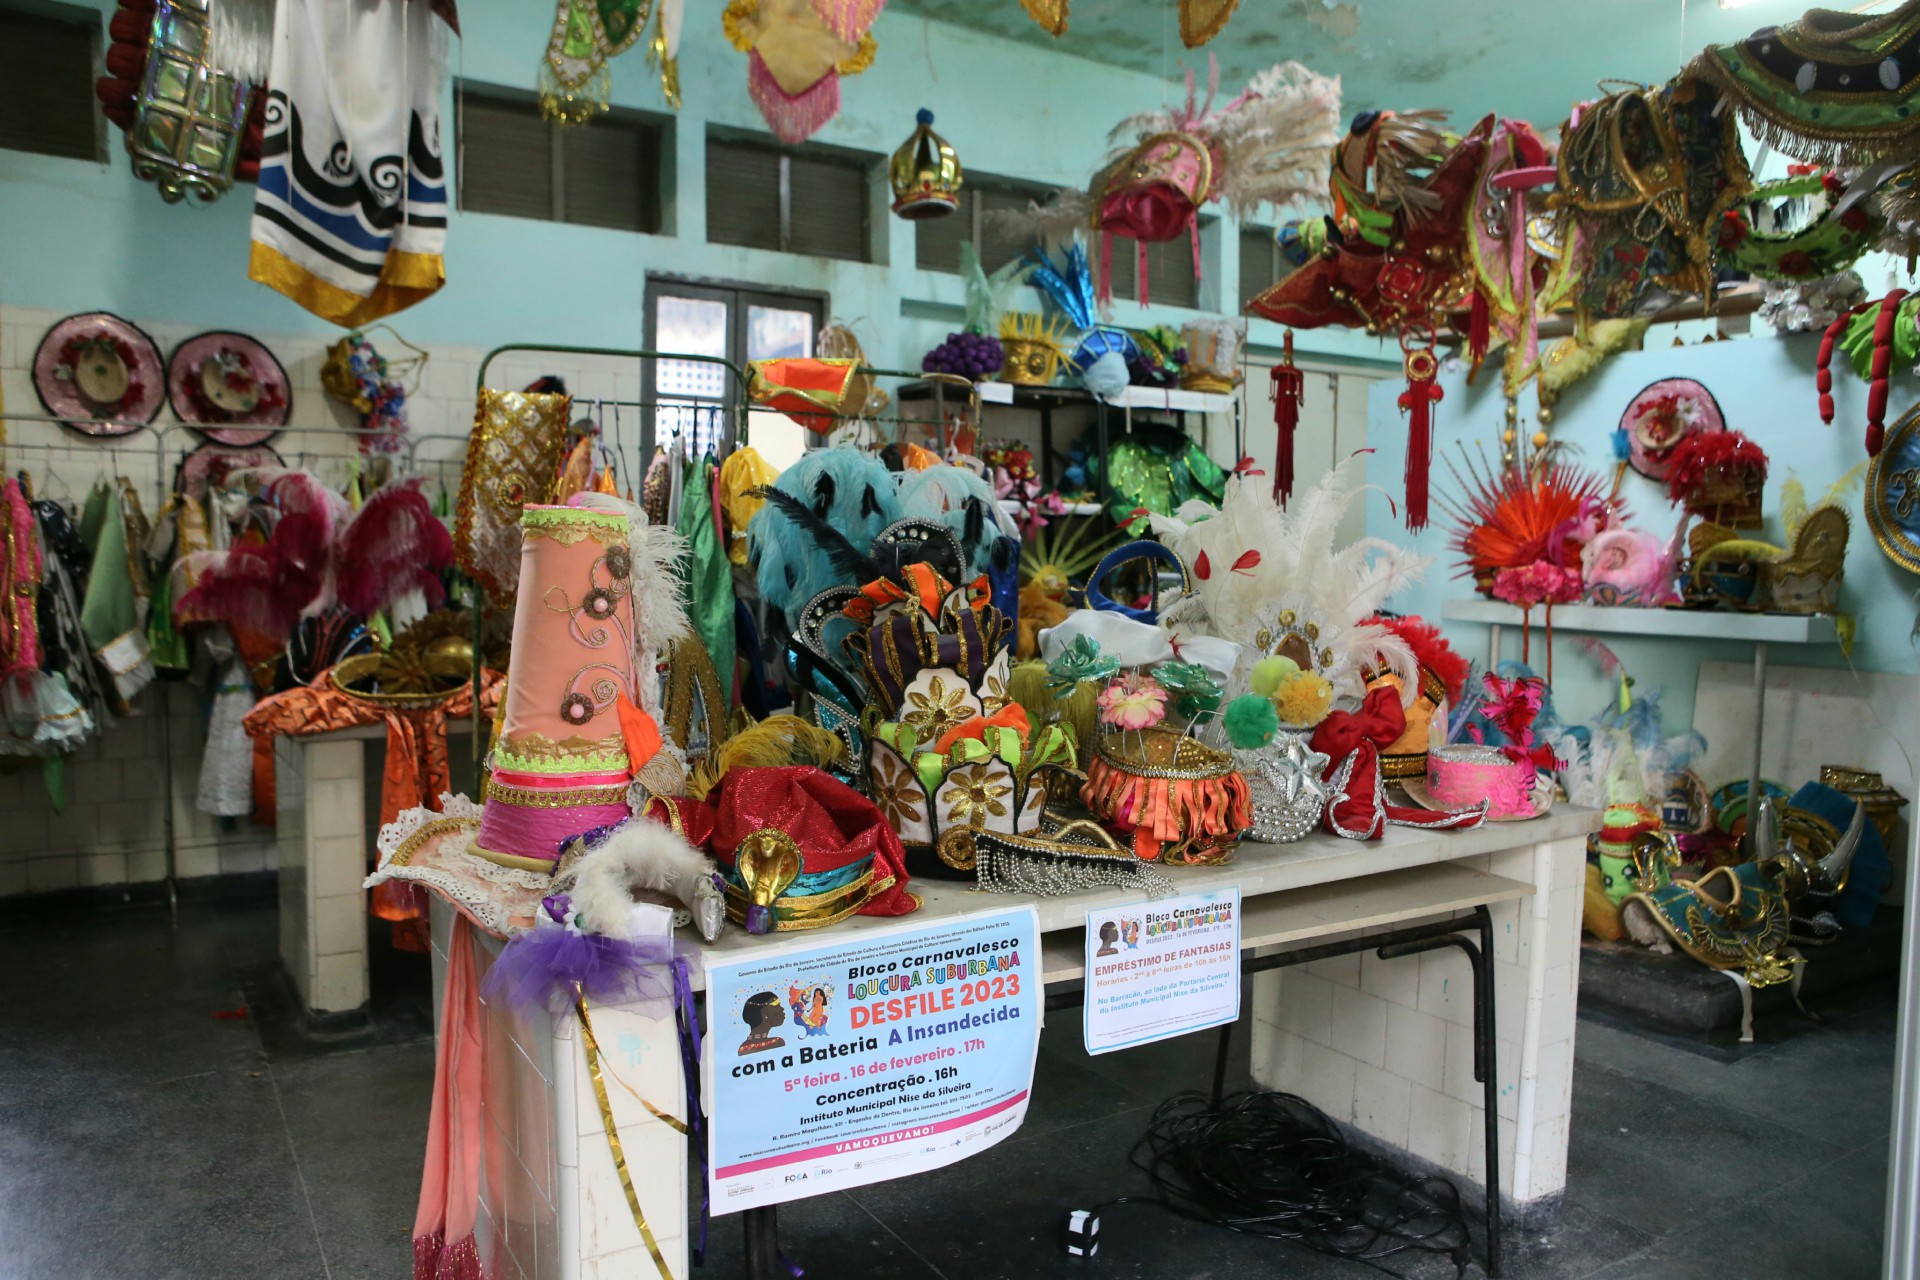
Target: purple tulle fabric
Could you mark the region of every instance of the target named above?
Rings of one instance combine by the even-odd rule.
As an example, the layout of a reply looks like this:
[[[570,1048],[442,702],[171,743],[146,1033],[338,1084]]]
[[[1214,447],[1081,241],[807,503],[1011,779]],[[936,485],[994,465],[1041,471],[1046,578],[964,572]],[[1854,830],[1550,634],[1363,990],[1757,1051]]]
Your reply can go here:
[[[516,936],[508,943],[482,982],[481,995],[489,1003],[501,1003],[529,1021],[542,1011],[555,1016],[567,1014],[580,995],[592,1005],[636,1007],[649,1016],[670,1016],[676,1008],[675,949],[672,938],[622,939],[559,928],[539,928]]]

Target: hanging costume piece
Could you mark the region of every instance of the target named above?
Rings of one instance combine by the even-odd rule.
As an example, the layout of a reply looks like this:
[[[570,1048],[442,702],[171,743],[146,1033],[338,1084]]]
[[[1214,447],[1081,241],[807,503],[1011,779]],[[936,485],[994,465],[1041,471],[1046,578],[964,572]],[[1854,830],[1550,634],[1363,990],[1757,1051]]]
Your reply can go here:
[[[499,605],[514,599],[521,559],[519,518],[525,505],[550,502],[571,418],[571,398],[563,394],[481,390],[462,474],[453,534],[457,565]]]
[[[252,226],[249,277],[286,295],[319,317],[344,326],[362,326],[432,296],[445,282],[443,251],[448,209],[439,117],[448,35],[425,4],[402,0],[347,5],[325,0],[278,0],[264,151]]]
[[[1007,220],[1051,243],[1064,225],[1079,222],[1101,232],[1097,294],[1104,303],[1112,298],[1112,240],[1118,236],[1136,241],[1138,302],[1147,305],[1146,243],[1190,239],[1196,278],[1199,274],[1198,209],[1210,200],[1222,200],[1236,216],[1250,216],[1262,203],[1282,207],[1315,199],[1325,152],[1339,137],[1340,80],[1318,75],[1297,62],[1278,64],[1255,76],[1236,98],[1216,110],[1219,66],[1210,54],[1209,92],[1204,102],[1198,100],[1192,71],[1187,72],[1187,102],[1177,110],[1145,113],[1122,120],[1109,135],[1116,147],[1085,191],[1062,191],[1048,207],[1037,207]]]
[[[234,447],[255,446],[272,438],[276,428],[285,426],[291,414],[292,389],[287,374],[274,354],[258,341],[238,333],[218,331],[198,334],[177,345],[169,359],[166,379],[169,400],[176,415],[211,440]]]
[[[1916,145],[1920,145],[1920,114],[1913,110],[1920,87],[1920,7],[1907,3],[1890,13],[1871,17],[1813,8],[1795,22],[1763,28],[1741,41],[1706,49],[1687,72],[1718,87],[1735,106],[1740,119],[1766,146],[1802,161],[1864,170],[1850,186],[1861,195],[1879,189],[1886,212],[1900,222],[1911,222],[1920,210],[1914,195]]]
[[[251,24],[228,15],[228,9],[245,13],[267,7],[250,0],[156,0],[144,45],[124,42],[138,56],[137,88],[105,79],[95,91],[125,130],[125,143],[135,178],[154,182],[164,202],[177,203],[190,194],[200,204],[215,201],[233,185],[247,142],[260,143],[251,112],[257,84],[265,80],[266,33],[249,30],[250,40],[236,40],[236,32]],[[109,54],[108,71],[131,72],[130,59]],[[123,26],[117,13],[110,27],[118,45]]]
[[[539,68],[537,79],[541,116],[564,125],[584,125],[611,106],[611,76],[607,64],[631,47],[642,36],[652,11],[648,0],[559,0],[547,48]]]
[[[1399,404],[1410,416],[1405,512],[1407,528],[1416,531],[1427,524],[1433,405],[1441,399],[1434,345],[1450,311],[1465,302],[1475,283],[1466,249],[1467,215],[1487,154],[1495,118],[1488,115],[1463,137],[1444,131],[1444,115],[1435,112],[1362,112],[1333,151],[1329,182],[1334,208],[1322,253],[1246,304],[1252,314],[1297,328],[1340,326],[1399,336],[1408,384]]]
[[[916,129],[893,154],[889,168],[889,181],[894,197],[891,208],[894,214],[910,221],[940,218],[956,212],[964,178],[962,165],[956,151],[948,141],[933,131],[934,114],[922,107],[917,113]]]
[[[158,349],[146,332],[110,313],[96,312],[67,316],[49,329],[35,353],[32,366],[34,386],[44,408],[72,429],[95,437],[123,436],[154,420],[166,398],[164,367]]]
[[[118,704],[126,706],[157,675],[146,639],[146,623],[150,594],[143,553],[148,531],[135,489],[122,478],[118,491],[109,494],[89,577],[80,620],[93,653],[111,675]]]
[[[793,145],[804,141],[837,116],[840,106],[839,77],[857,74],[872,66],[877,44],[869,31],[885,0],[732,0],[722,16],[727,42],[748,56],[748,93],[777,138]]]
[[[1580,281],[1569,293],[1581,317],[1633,315],[1651,287],[1701,295],[1711,304],[1715,294],[1713,254],[1723,214],[1747,197],[1753,183],[1741,147],[1735,114],[1721,109],[1721,92],[1711,82],[1683,75],[1665,85],[1624,90],[1583,107],[1563,131],[1553,200],[1560,210],[1556,238],[1563,252],[1557,271]]]
[[[1178,23],[1183,44],[1190,49],[1204,46],[1224,29],[1237,7],[1239,0],[1177,0]],[[1024,11],[1045,31],[1057,38],[1067,32],[1070,0],[1020,0]]]

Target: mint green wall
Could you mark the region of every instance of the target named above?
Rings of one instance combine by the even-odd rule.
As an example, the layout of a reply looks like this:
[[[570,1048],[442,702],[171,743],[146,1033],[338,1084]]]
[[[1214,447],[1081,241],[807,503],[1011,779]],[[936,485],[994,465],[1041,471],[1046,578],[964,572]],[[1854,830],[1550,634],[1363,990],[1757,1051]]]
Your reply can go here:
[[[878,250],[873,266],[705,245],[704,134],[708,123],[765,131],[746,94],[746,61],[723,40],[717,4],[691,4],[680,58],[684,106],[673,126],[675,160],[666,206],[672,236],[654,236],[457,212],[448,231],[448,286],[395,321],[415,341],[484,346],[512,341],[636,347],[641,343],[643,286],[649,270],[827,292],[836,318],[856,322],[875,363],[910,367],[962,314],[958,278],[914,269],[912,226],[886,215],[880,182],[875,185]],[[106,166],[0,150],[0,304],[74,311],[108,309],[130,316],[274,333],[327,332],[331,328],[245,276],[251,187],[240,187],[209,209],[167,205],[131,176],[118,131],[110,131]],[[887,14],[876,29],[880,54],[873,69],[843,82],[843,112],[818,139],[886,156],[906,138],[917,106],[930,106],[967,165],[984,172],[1052,183],[1083,182],[1103,152],[1107,130],[1122,116],[1162,104],[1170,90],[1162,80],[908,16]],[[544,0],[468,0],[460,6],[465,39],[454,44],[452,74],[477,82],[531,88],[553,15]],[[664,112],[656,80],[638,48],[613,63],[614,98],[621,105]],[[1237,282],[1237,237],[1221,233],[1207,247],[1205,295],[1213,304]],[[1307,339],[1307,350],[1367,360],[1378,345],[1340,334]],[[1114,318],[1121,323],[1180,322],[1185,312],[1120,303]],[[1255,344],[1277,346],[1277,329],[1256,324]]]
[[[1768,451],[1771,469],[1763,503],[1768,525],[1758,536],[1780,542],[1780,487],[1797,471],[1813,502],[1846,470],[1864,459],[1865,385],[1848,370],[1835,369],[1836,421],[1831,427],[1819,422],[1814,376],[1817,335],[1781,338],[1764,334],[1746,340],[1627,353],[1612,359],[1561,398],[1551,429],[1554,438],[1575,448],[1574,462],[1612,473],[1610,434],[1633,395],[1658,377],[1693,377],[1713,391],[1730,426],[1748,434]],[[1919,669],[1911,641],[1919,582],[1882,555],[1864,522],[1857,490],[1847,504],[1853,519],[1841,604],[1859,619],[1852,664],[1861,671],[1911,673]],[[1690,723],[1700,662],[1751,662],[1752,645],[1606,637],[1641,689],[1660,687],[1668,726],[1675,730]],[[1438,407],[1436,452],[1457,456],[1461,444],[1496,458],[1505,406],[1496,375],[1469,389],[1459,374],[1442,376],[1446,397]],[[1395,401],[1403,384],[1389,378],[1373,386],[1369,406],[1370,474],[1400,500],[1407,428]],[[1423,585],[1396,598],[1392,607],[1437,618],[1443,601],[1470,597],[1471,584],[1456,578],[1450,521],[1436,509],[1435,523],[1411,544],[1436,559]],[[1563,632],[1555,644],[1555,698],[1562,718],[1583,722],[1598,713],[1616,688]],[[1679,518],[1660,485],[1629,471],[1624,489],[1632,526],[1669,536]],[[1839,667],[1847,664],[1837,646],[1771,646],[1770,661],[1776,665]],[[1369,494],[1368,532],[1398,540],[1408,537],[1382,494]],[[1449,622],[1448,635],[1469,656],[1484,663],[1487,651],[1486,627]],[[1917,397],[1914,379],[1902,369],[1893,380],[1889,417],[1897,417]],[[1458,492],[1452,477],[1436,462],[1434,493]],[[1541,615],[1535,614],[1533,658],[1543,670]],[[1737,634],[1740,615],[1726,614],[1728,634]],[[1517,656],[1517,637],[1508,638],[1507,656]]]

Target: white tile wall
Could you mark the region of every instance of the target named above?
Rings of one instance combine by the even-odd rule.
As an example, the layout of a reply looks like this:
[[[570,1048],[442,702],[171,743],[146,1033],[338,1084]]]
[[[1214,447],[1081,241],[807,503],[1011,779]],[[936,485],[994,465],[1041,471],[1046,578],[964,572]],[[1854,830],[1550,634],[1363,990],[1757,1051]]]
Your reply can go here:
[[[35,771],[0,776],[0,896],[51,889],[165,879],[167,804],[162,734],[172,735],[171,806],[175,827],[176,875],[188,877],[271,869],[278,865],[272,829],[243,822],[231,832],[194,808],[207,708],[202,693],[187,685],[162,683],[141,694],[138,714],[90,741],[67,762],[69,811],[55,815]],[[56,423],[27,420],[44,414],[28,374],[39,342],[63,313],[11,306],[0,310],[0,368],[6,468],[30,471],[44,493],[81,497],[98,477],[120,474],[134,482],[151,515],[179,458],[200,441],[164,408],[152,427],[119,440],[95,441]],[[437,484],[455,487],[473,415],[475,381],[484,352],[476,348],[431,346],[423,384],[408,399],[417,469]],[[257,334],[286,367],[293,389],[292,426],[303,429],[352,427],[355,417],[325,394],[319,381],[326,339],[308,335]],[[639,385],[629,363],[592,357],[505,356],[488,372],[491,385],[517,388],[548,372],[559,373],[579,393],[634,396]],[[274,441],[289,465],[306,465],[330,481],[344,483],[357,446],[352,436],[294,429]],[[164,358],[194,330],[152,317],[128,316],[154,338]],[[628,445],[637,443],[638,417],[629,411],[621,420]]]
[[[1253,1072],[1263,1086],[1300,1094],[1334,1118],[1476,1182],[1483,1178],[1483,1086],[1473,1078],[1472,975],[1466,956],[1450,948],[1383,962],[1371,952],[1260,974],[1254,990]],[[1523,1204],[1564,1186],[1578,966],[1578,901],[1584,857],[1580,840],[1549,844],[1547,883],[1536,886],[1548,910],[1547,944],[1551,948],[1535,1024],[1528,1026],[1528,978],[1534,902],[1506,903],[1493,911],[1497,1073],[1503,1191]],[[1514,1127],[1519,1111],[1522,1050],[1529,1037],[1538,1049],[1532,1156],[1524,1185],[1514,1186]],[[1537,873],[1531,848],[1473,861],[1502,876],[1533,882]]]

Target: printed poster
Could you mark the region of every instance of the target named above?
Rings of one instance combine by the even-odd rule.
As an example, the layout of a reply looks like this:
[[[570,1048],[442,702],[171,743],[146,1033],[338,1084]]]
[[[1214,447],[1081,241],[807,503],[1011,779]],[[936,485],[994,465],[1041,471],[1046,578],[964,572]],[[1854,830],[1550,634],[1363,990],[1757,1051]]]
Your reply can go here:
[[[985,1150],[1019,1129],[1027,1109],[1039,1040],[1043,994],[1036,913],[1029,907],[833,937],[830,932],[707,966],[709,1173],[712,1212],[721,1214],[849,1188],[936,1169]]]
[[[1088,1054],[1102,1054],[1236,1021],[1240,1007],[1240,891],[1236,885],[1185,896],[1090,912],[1087,917],[1084,1034]]]

